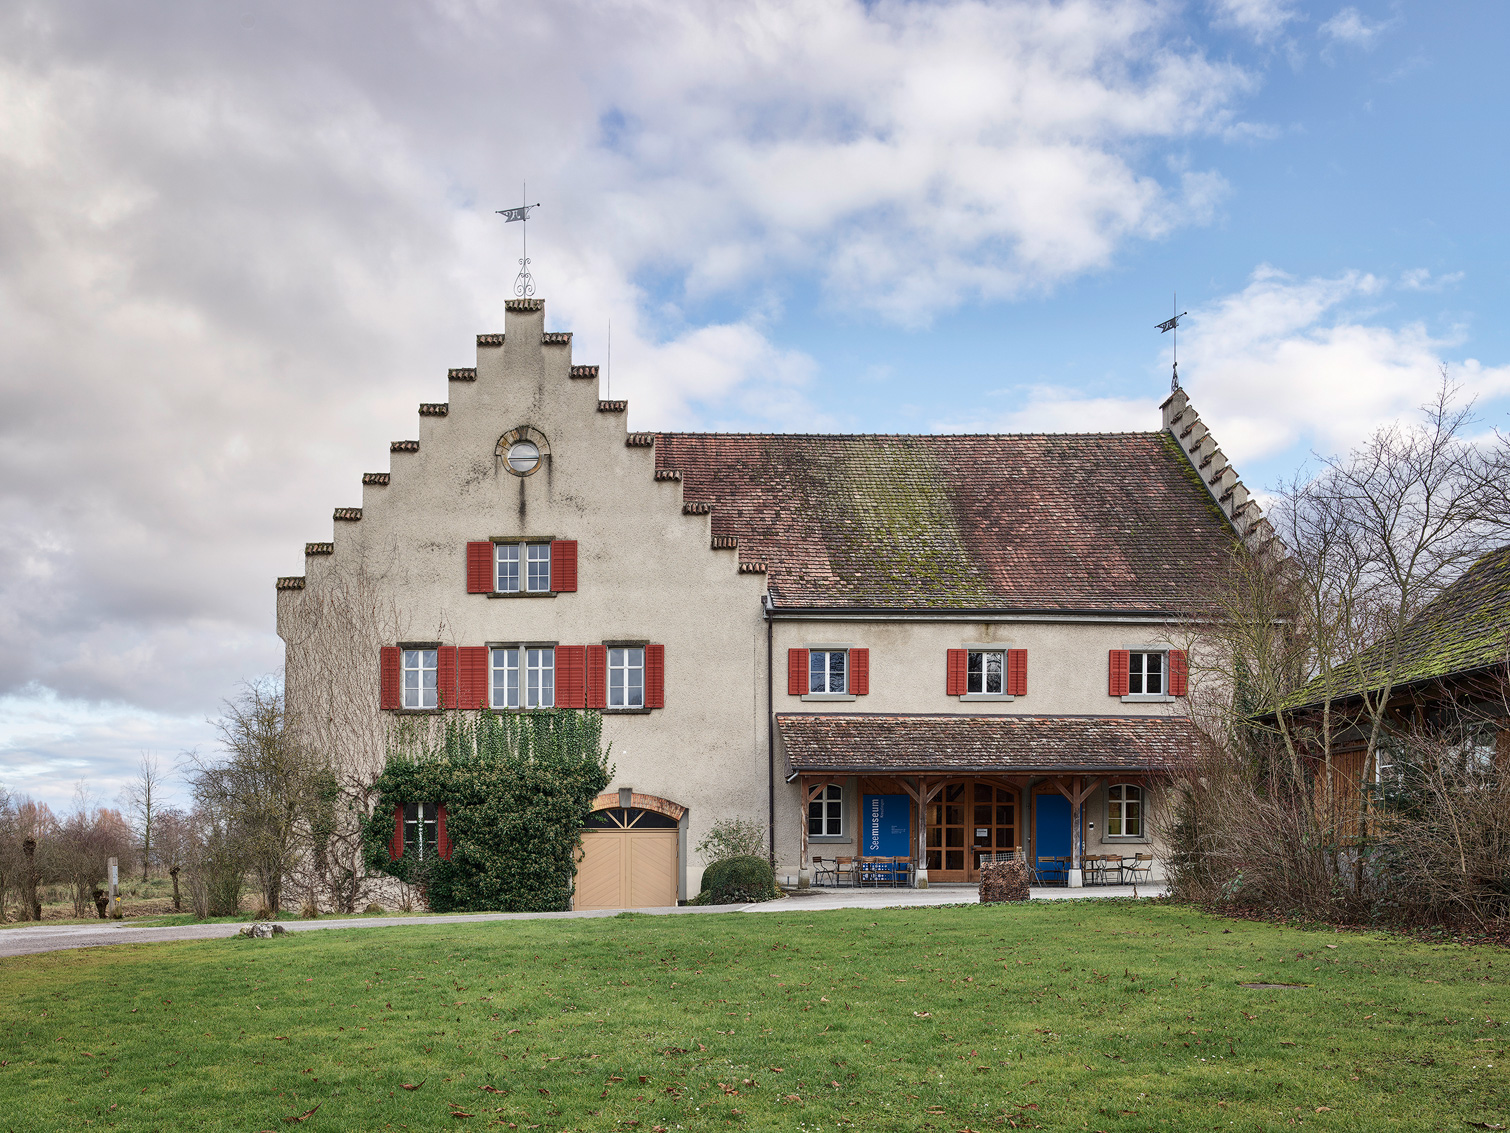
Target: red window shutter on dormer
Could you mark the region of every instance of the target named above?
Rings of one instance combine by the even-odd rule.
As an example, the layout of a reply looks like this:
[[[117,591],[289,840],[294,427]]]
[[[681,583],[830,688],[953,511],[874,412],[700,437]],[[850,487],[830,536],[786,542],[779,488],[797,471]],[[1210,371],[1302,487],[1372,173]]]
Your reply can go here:
[[[557,646],[555,650],[555,703],[558,707],[580,709],[585,706],[585,646]]]
[[[869,690],[869,661],[867,648],[851,648],[849,652],[849,690],[852,695],[867,695]]]
[[[792,648],[788,652],[788,694],[794,696],[804,696],[809,690],[809,680],[808,671],[809,661],[807,649]]]
[[[578,543],[573,540],[558,540],[551,543],[551,589],[555,592],[576,592],[578,573]]]
[[[460,647],[457,651],[458,685],[457,694],[457,707],[464,710],[474,710],[482,708],[487,703],[488,663],[488,649],[484,647]]]
[[[492,593],[495,588],[495,567],[494,546],[493,542],[468,542],[467,547],[467,588],[469,593]]]
[[[437,651],[437,707],[444,709],[454,709],[458,707],[457,647],[440,647]]]
[[[1009,649],[1007,653],[1007,691],[1009,695],[1021,696],[1026,694],[1027,654],[1026,649]]]
[[[645,648],[645,708],[660,709],[665,707],[664,687],[665,683],[665,646],[661,644],[648,644]]]
[[[947,654],[947,675],[946,682],[947,696],[962,696],[966,694],[967,688],[967,651],[963,649],[948,649]]]
[[[438,856],[442,859],[449,860],[452,855],[453,846],[449,836],[447,825],[447,806],[443,803],[437,807],[437,825],[436,832]]]
[[[401,708],[401,651],[395,646],[385,646],[380,649],[380,708],[386,710],[394,710]]]
[[[586,668],[585,681],[586,707],[590,709],[602,709],[606,707],[606,647],[602,645],[588,645],[586,649]]]
[[[390,856],[394,861],[402,857],[404,848],[404,809],[402,804],[397,804],[394,809],[394,819],[395,823],[394,832],[389,845]]]
[[[1178,697],[1187,695],[1188,683],[1188,660],[1186,651],[1180,650],[1170,650],[1168,654],[1169,688],[1169,695]]]
[[[1129,681],[1129,650],[1109,650],[1109,695],[1113,697],[1120,697],[1128,695]]]

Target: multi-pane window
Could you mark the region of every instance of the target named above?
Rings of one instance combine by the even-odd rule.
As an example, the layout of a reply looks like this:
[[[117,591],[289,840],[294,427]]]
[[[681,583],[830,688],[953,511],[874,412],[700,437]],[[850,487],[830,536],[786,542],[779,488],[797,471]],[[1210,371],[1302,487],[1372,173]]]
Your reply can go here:
[[[407,709],[437,708],[438,704],[437,697],[437,651],[433,649],[407,649],[402,651],[402,706]]]
[[[607,706],[611,708],[644,708],[644,647],[616,648],[607,649]]]
[[[1119,783],[1108,788],[1107,835],[1113,837],[1142,837],[1142,787]]]
[[[547,543],[532,543],[524,544],[499,542],[494,545],[496,570],[495,588],[498,593],[538,593],[549,592],[551,588],[551,545]]]
[[[404,804],[404,854],[416,854],[421,859],[433,856],[437,853],[437,827],[438,807],[435,803],[411,803]]]
[[[554,649],[549,647],[499,647],[491,650],[491,690],[490,703],[493,708],[548,708],[554,706]]]
[[[1007,667],[1005,651],[983,651],[969,650],[967,658],[966,694],[1003,694],[1006,690],[1005,680]]]
[[[1162,695],[1166,692],[1165,673],[1165,654],[1161,652],[1134,652],[1128,654],[1129,662],[1128,691],[1129,695]]]
[[[828,651],[815,649],[809,651],[809,693],[847,693],[847,650],[834,650]]]
[[[821,836],[837,837],[843,835],[843,787],[839,784],[827,784],[809,801],[809,836]]]

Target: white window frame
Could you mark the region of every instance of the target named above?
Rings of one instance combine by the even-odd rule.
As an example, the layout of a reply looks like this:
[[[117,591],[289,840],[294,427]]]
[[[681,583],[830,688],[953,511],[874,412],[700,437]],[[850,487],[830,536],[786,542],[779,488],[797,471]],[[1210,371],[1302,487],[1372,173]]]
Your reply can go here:
[[[1147,814],[1147,791],[1142,785],[1133,783],[1112,783],[1106,788],[1106,824],[1103,842],[1147,842],[1146,832]],[[1128,805],[1131,801],[1136,803],[1137,833],[1126,833]],[[1112,834],[1114,819],[1121,833]],[[1126,796],[1129,790],[1138,792],[1132,800]],[[1113,792],[1120,792],[1115,798]]]
[[[433,648],[425,649],[406,649],[401,650],[401,706],[405,709],[418,710],[438,708],[438,650]]]
[[[640,709],[645,707],[645,650],[643,646],[608,646],[606,650],[606,707],[610,709]]]
[[[845,784],[832,782],[825,785],[820,794],[809,799],[807,818],[809,839],[844,840],[846,827]],[[820,831],[815,833],[812,826],[816,820],[820,826]],[[814,808],[819,808],[815,818]]]
[[[1144,645],[1121,646],[1128,652],[1128,693],[1120,699],[1128,703],[1168,703],[1175,699],[1169,692],[1169,646]],[[1146,687],[1146,658],[1151,655],[1160,657],[1159,666],[1160,692],[1133,691],[1135,658],[1145,658],[1138,664],[1137,677],[1139,685]]]
[[[494,593],[507,594],[551,594],[551,541],[525,541],[494,541]],[[506,566],[510,577],[505,577]]]
[[[963,701],[1007,702],[1016,698],[1007,691],[1009,687],[1009,659],[1008,654],[1013,645],[1009,642],[991,642],[989,643],[966,643],[962,647],[966,653],[966,691],[958,698]],[[970,660],[971,655],[982,655],[991,653],[999,654],[1001,658],[1001,691],[996,693],[971,691]],[[983,662],[981,685],[985,686]]]
[[[554,646],[524,645],[490,646],[489,669],[489,706],[496,710],[554,708],[555,677],[554,662]],[[498,675],[501,671],[504,675],[500,697]]]
[[[407,855],[413,847],[419,860],[438,853],[438,803],[406,803],[404,807],[404,828],[403,852]],[[426,842],[427,827],[430,838]],[[410,837],[412,828],[414,836]]]
[[[849,646],[823,646],[808,646],[807,681],[807,695],[815,697],[851,697],[849,689],[850,671]],[[841,687],[833,688],[832,658],[836,656],[842,657]],[[824,688],[813,689],[815,656],[823,658],[820,668]]]

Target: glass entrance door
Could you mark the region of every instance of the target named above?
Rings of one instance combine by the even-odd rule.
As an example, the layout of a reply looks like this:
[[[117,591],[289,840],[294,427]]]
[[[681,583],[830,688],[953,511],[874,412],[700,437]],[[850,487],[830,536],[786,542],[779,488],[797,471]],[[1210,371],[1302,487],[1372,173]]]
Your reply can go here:
[[[964,780],[947,783],[928,809],[927,860],[930,880],[967,882],[978,880],[980,860],[1017,848],[1017,791],[987,782]]]

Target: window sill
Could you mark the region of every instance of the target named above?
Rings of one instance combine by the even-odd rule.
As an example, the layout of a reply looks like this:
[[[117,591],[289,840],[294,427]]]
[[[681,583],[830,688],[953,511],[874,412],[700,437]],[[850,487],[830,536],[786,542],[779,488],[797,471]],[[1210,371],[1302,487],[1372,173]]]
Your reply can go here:
[[[983,693],[971,694],[967,693],[958,697],[961,702],[1010,702],[1017,698],[1011,694],[987,694]]]
[[[554,591],[540,592],[530,592],[526,591],[516,592],[495,592],[487,593],[487,598],[494,599],[546,598],[554,598],[559,593]]]
[[[611,707],[607,708],[598,709],[602,714],[610,716],[647,715],[653,713],[654,709],[646,707],[637,708],[629,707]]]
[[[849,845],[853,843],[853,839],[845,835],[813,835],[809,834],[808,841],[810,845],[826,844],[831,845]]]
[[[1123,703],[1173,703],[1177,698],[1166,694],[1128,694],[1120,698]]]
[[[1109,836],[1104,836],[1101,842],[1102,846],[1120,846],[1124,845],[1137,846],[1151,845],[1151,840],[1145,837]]]
[[[809,693],[801,696],[801,700],[805,702],[853,702],[857,697],[853,694],[821,693]]]

